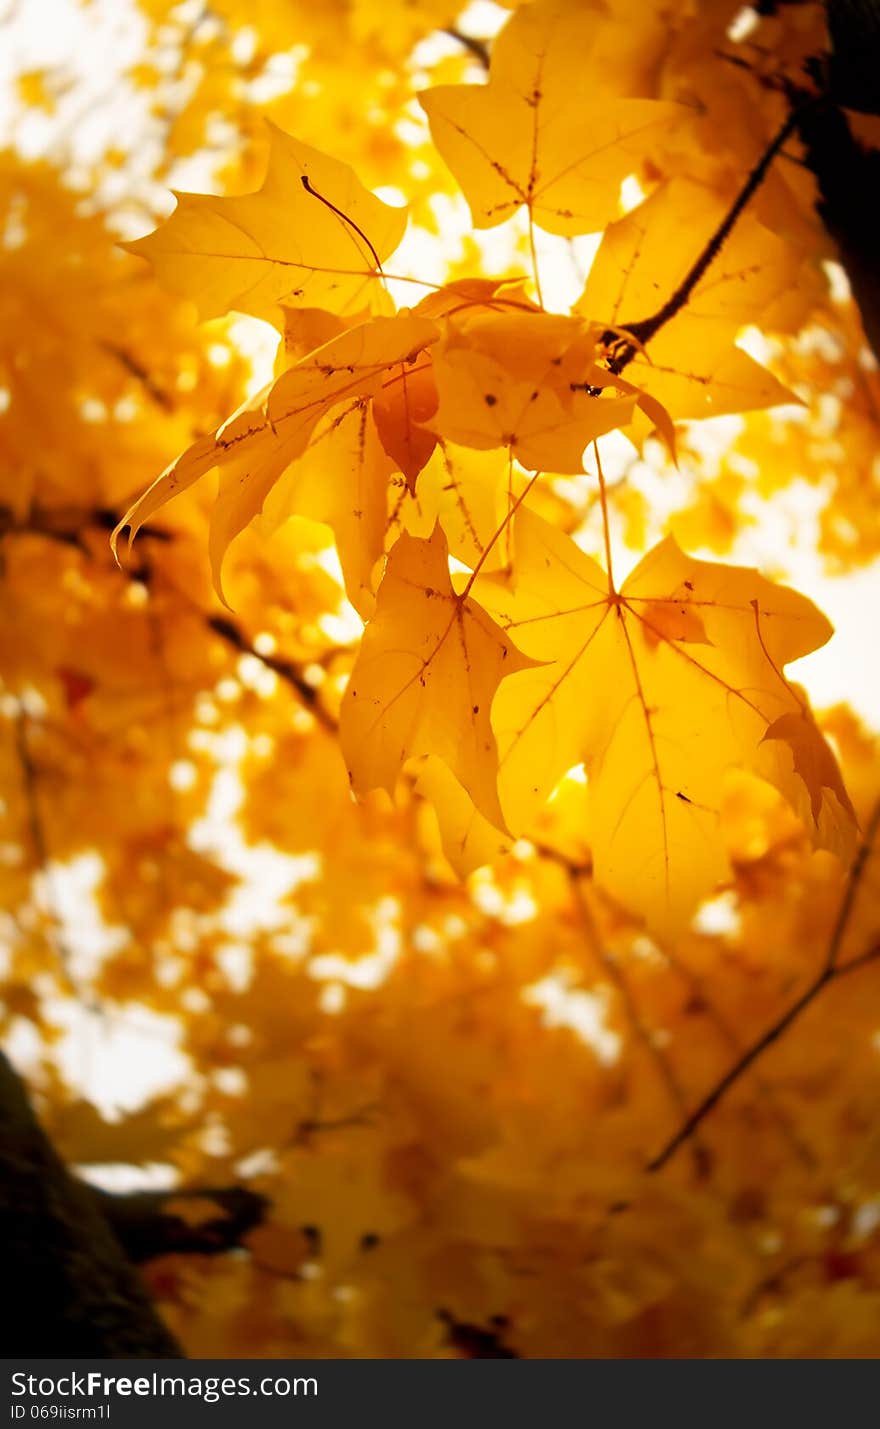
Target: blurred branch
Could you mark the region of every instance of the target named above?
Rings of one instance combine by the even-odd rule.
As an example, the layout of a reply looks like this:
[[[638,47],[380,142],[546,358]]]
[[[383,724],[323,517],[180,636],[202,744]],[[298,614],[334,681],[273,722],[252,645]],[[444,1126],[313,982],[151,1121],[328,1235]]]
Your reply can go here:
[[[20,699],[16,704],[14,720],[16,753],[20,767],[27,820],[35,866],[42,880],[44,911],[47,928],[47,943],[72,991],[80,997],[81,991],[72,975],[70,951],[61,932],[62,925],[54,886],[48,845],[39,798],[38,771],[32,755],[28,737],[28,715]],[[87,999],[85,1005],[95,1010],[92,1002]]]
[[[112,531],[118,523],[119,514],[111,508],[63,508],[55,511],[34,507],[23,517],[18,517],[10,507],[0,505],[0,534],[35,535],[73,547],[86,556],[91,554],[83,539],[85,530]],[[262,653],[254,647],[246,635],[229,616],[204,613],[183,592],[177,591],[214,634],[239,653],[253,656],[293,689],[318,722],[329,732],[337,733],[337,723],[322,702],[318,688],[309,683],[298,663],[285,657]],[[143,526],[138,534],[140,539],[150,539],[165,544],[173,539],[172,533],[160,527]],[[148,562],[143,562],[136,571],[123,571],[127,579],[148,582],[151,568]],[[33,786],[32,777],[27,784],[30,790]],[[27,767],[22,759],[23,768],[27,774]],[[39,841],[35,834],[35,847]]]
[[[269,1203],[266,1197],[245,1187],[196,1188],[140,1191],[126,1194],[111,1193],[89,1185],[88,1190],[96,1205],[108,1222],[129,1258],[138,1264],[166,1254],[218,1255],[241,1246],[244,1236],[262,1223]],[[184,1201],[213,1203],[220,1213],[195,1222],[173,1209]]]
[[[880,944],[874,944],[863,953],[842,964],[837,961],[872,847],[880,826],[880,800],[869,819],[865,835],[850,868],[843,896],[821,968],[801,995],[739,1058],[683,1122],[674,1135],[648,1164],[646,1170],[653,1173],[663,1168],[671,1159],[679,1148],[695,1134],[709,1115],[767,1049],[775,1043],[816,999],[829,983],[880,958]]]
[[[436,1313],[439,1320],[446,1326],[449,1343],[458,1351],[462,1358],[473,1359],[487,1358],[504,1359],[519,1359],[519,1355],[503,1343],[503,1332],[509,1327],[506,1316],[498,1315],[490,1317],[489,1328],[458,1320],[448,1309],[440,1308]]]
[[[709,997],[703,980],[676,954],[669,947],[661,946],[661,951],[668,964],[689,988],[691,997],[698,1003],[699,1009],[715,1028],[733,1056],[739,1056],[743,1050],[741,1042],[734,1029],[724,1014]],[[816,1158],[808,1145],[802,1140],[772,1086],[759,1073],[756,1077],[756,1084],[781,1134],[785,1138],[794,1154],[805,1166],[816,1166]]]
[[[659,1044],[654,1030],[645,1023],[629,982],[616,957],[605,949],[576,872],[570,868],[569,879],[572,893],[579,910],[591,952],[617,990],[635,1038],[643,1047],[654,1064],[661,1080],[679,1113],[683,1113],[686,1108],[686,1099],[675,1069]],[[694,1135],[692,1148],[695,1174],[702,1178],[708,1172],[709,1160],[707,1150]]]
[[[140,383],[148,397],[167,414],[174,410],[174,401],[170,395],[155,379],[137,358],[127,349],[118,344],[108,341],[103,341],[99,344],[106,352],[117,360],[120,364],[134,379]]]
[[[0,537],[7,535],[37,536],[75,548],[85,555],[91,554],[83,541],[83,533],[88,530],[111,532],[118,522],[118,514],[112,508],[98,507],[81,508],[70,506],[47,508],[35,504],[21,517],[8,505],[0,504]],[[139,533],[141,537],[164,543],[172,540],[171,533],[155,526],[143,526]]]
[[[454,26],[443,27],[441,32],[458,43],[474,57],[487,72],[490,67],[490,55],[488,41],[468,35]]]
[[[275,673],[294,690],[318,722],[329,732],[337,733],[336,721],[321,702],[319,689],[307,681],[301,668],[297,663],[283,657],[259,652],[250,642],[234,621],[223,615],[209,615],[204,618],[208,628],[235,650],[253,657]]]

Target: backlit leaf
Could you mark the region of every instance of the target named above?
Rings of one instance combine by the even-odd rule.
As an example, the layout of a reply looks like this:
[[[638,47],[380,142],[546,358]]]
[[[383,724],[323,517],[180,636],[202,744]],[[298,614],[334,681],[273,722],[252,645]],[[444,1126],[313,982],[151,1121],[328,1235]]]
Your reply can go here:
[[[490,823],[505,828],[496,788],[497,752],[490,722],[492,701],[503,678],[531,664],[471,597],[455,594],[449,574],[446,540],[439,526],[427,541],[402,534],[394,547],[378,595],[376,613],[367,628],[341,708],[340,736],[353,787],[358,794],[380,786],[392,794],[407,758],[431,753],[443,760]]]
[[[525,829],[559,777],[572,765],[584,761],[589,781],[596,878],[627,906],[641,911],[657,927],[678,924],[724,874],[725,862],[719,827],[727,771],[747,767],[776,785],[807,822],[818,842],[844,851],[853,837],[853,813],[833,757],[816,730],[803,695],[784,678],[783,665],[824,644],[832,632],[827,620],[803,597],[767,581],[755,571],[693,560],[669,537],[643,559],[616,595],[602,569],[555,528],[522,510],[515,519],[516,577],[506,610],[502,597],[489,601],[495,617],[525,653],[553,655],[553,662],[521,673],[502,686],[492,713],[499,744],[502,806],[512,828]]]
[[[350,167],[270,125],[270,153],[265,177],[259,191],[234,198],[180,192],[175,213],[153,233],[126,246],[150,260],[162,284],[195,302],[202,319],[235,310],[266,319],[283,330],[283,319],[279,305],[325,306],[338,313],[354,312],[370,303],[374,290],[380,293],[379,264],[400,244],[407,222],[406,210],[389,207],[363,187]]]
[[[588,7],[543,0],[520,8],[495,45],[488,85],[439,86],[419,96],[427,114],[434,143],[464,189],[476,228],[494,227],[525,207],[532,222],[546,231],[567,236],[597,231],[619,214],[620,183],[639,166],[660,132],[681,116],[678,106],[651,99],[597,97],[588,90],[584,70],[597,15]]]

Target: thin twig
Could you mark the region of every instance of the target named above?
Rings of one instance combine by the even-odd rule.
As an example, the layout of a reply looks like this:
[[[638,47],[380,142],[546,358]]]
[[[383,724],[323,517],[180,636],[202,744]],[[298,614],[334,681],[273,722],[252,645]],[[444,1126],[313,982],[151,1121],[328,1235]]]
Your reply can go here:
[[[840,979],[851,972],[859,969],[869,963],[880,959],[880,942],[873,944],[868,950],[842,964],[838,964],[834,970],[834,979]]]
[[[873,946],[865,953],[840,966],[837,960],[870,852],[880,824],[880,800],[869,819],[864,839],[850,868],[845,891],[829,941],[827,953],[821,968],[801,995],[741,1056],[688,1116],[673,1136],[662,1149],[646,1166],[647,1171],[653,1173],[663,1168],[683,1144],[689,1140],[729,1091],[770,1046],[776,1043],[830,982],[880,957],[880,945]]]
[[[733,1054],[738,1056],[743,1047],[733,1028],[725,1016],[715,1005],[707,993],[703,980],[679,957],[670,949],[661,945],[660,952],[670,967],[688,987],[692,996],[696,998],[708,1021],[714,1026]],[[810,1147],[799,1137],[786,1112],[779,1102],[774,1088],[760,1076],[756,1074],[756,1085],[776,1122],[780,1131],[799,1160],[805,1165],[815,1166],[816,1159]]]
[[[628,980],[615,957],[606,951],[602,943],[578,876],[574,871],[570,870],[569,881],[584,927],[592,954],[614,985],[621,999],[626,1016],[637,1039],[643,1046],[654,1063],[662,1082],[678,1110],[683,1111],[686,1106],[684,1091],[673,1067],[657,1042],[655,1033],[644,1021]],[[696,1174],[701,1177],[705,1175],[709,1164],[706,1149],[694,1136],[692,1147]]]
[[[880,825],[880,799],[870,817],[864,836],[851,865],[844,894],[829,942],[823,971],[831,972],[837,964],[842,943],[870,853]]]
[[[299,666],[286,658],[261,653],[254,647],[233,620],[225,616],[207,614],[179,588],[172,586],[175,592],[216,635],[242,654],[252,655],[294,689],[319,723],[331,732],[336,732],[336,722],[320,700],[319,691],[307,682]],[[78,532],[84,528],[111,529],[118,523],[118,512],[108,509],[96,508],[81,512],[70,513],[71,520],[54,527],[48,524],[51,513],[46,513],[45,524],[39,512],[34,511],[26,525],[14,525],[11,509],[0,506],[0,535],[7,531],[35,534],[76,546],[85,554],[90,554],[77,540]],[[165,544],[172,539],[171,534],[161,527],[143,527],[139,535],[146,533],[155,540]],[[144,565],[136,572],[125,572],[126,579],[148,580],[151,573],[149,565]]]

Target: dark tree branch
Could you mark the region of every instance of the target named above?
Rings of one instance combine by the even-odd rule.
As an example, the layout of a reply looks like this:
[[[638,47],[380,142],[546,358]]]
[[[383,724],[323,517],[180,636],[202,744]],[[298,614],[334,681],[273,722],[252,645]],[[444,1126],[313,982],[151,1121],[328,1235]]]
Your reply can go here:
[[[76,549],[86,556],[90,553],[83,539],[83,532],[90,530],[111,532],[118,522],[119,514],[108,508],[98,507],[84,509],[73,507],[45,508],[35,504],[24,517],[20,517],[7,505],[0,504],[0,537],[7,535],[37,536]],[[169,543],[172,538],[171,533],[159,527],[143,526],[139,535],[160,543]]]
[[[246,1187],[195,1188],[141,1191],[117,1195],[89,1185],[88,1190],[131,1261],[138,1264],[168,1254],[218,1255],[241,1246],[244,1236],[262,1223],[269,1203],[266,1197]],[[174,1210],[175,1205],[187,1201],[211,1203],[219,1212],[195,1224]]]
[[[855,299],[860,311],[865,332],[875,354],[880,356],[880,261],[877,256],[880,245],[880,150],[865,147],[854,138],[846,114],[832,100],[824,99],[818,103],[796,111],[798,134],[804,146],[807,165],[815,177],[819,188],[817,211],[828,232],[835,241]]]
[[[797,127],[801,112],[800,108],[790,114],[757,161],[722,221],[675,290],[657,312],[649,317],[632,322],[620,322],[618,330],[610,330],[602,336],[607,345],[616,345],[617,350],[609,366],[614,375],[619,375],[634,357],[639,348],[647,343],[686,306],[695,289],[721,250],[739,218],[763,182],[775,157]]]
[[[22,1084],[8,1060],[0,1052],[0,1217],[3,1229],[3,1272],[9,1298],[9,1313],[3,1339],[4,1355],[17,1357],[181,1358],[183,1351],[158,1316],[136,1272],[86,1187],[68,1172],[34,1116]]]
[[[876,0],[826,0],[825,6],[831,44],[831,54],[828,61],[828,85],[831,96],[841,106],[874,115],[880,114],[880,84],[877,77],[880,64],[880,6]]]
[[[499,1315],[492,1316],[488,1328],[457,1320],[452,1313],[444,1308],[437,1310],[437,1317],[447,1328],[449,1342],[464,1358],[473,1359],[485,1358],[506,1359],[516,1359],[521,1357],[503,1343],[503,1333],[508,1327],[507,1317]]]
[[[337,733],[336,722],[321,702],[319,689],[307,682],[298,664],[285,658],[261,653],[253,647],[234,621],[223,615],[211,615],[205,617],[207,626],[220,638],[240,653],[250,655],[274,672],[293,689],[315,718],[328,732]]]
[[[174,412],[174,401],[168,392],[159,384],[148,370],[130,351],[119,344],[104,340],[99,345],[122,366],[143,388],[148,397],[162,410],[167,413]]]

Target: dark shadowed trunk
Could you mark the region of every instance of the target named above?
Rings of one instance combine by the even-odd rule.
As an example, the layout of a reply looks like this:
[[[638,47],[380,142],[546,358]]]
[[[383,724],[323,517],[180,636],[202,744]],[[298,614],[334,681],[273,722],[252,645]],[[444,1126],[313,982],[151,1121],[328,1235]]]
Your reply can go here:
[[[5,1357],[116,1357],[145,1358],[182,1357],[182,1350],[160,1319],[137,1274],[89,1189],[70,1175],[37,1121],[21,1082],[6,1058],[0,1052],[0,1219],[3,1231],[3,1266],[8,1316],[2,1343]]]

